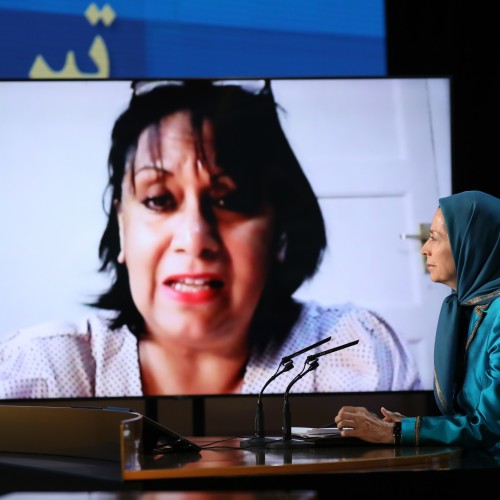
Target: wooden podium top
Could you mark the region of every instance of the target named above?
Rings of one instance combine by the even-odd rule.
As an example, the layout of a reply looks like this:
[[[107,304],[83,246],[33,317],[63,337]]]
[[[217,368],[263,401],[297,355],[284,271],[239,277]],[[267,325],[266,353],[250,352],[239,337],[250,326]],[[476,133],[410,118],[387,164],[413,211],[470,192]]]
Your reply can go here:
[[[326,440],[305,441],[296,439],[284,440],[281,436],[260,439],[232,437],[184,437],[136,412],[127,409],[105,408],[81,408],[31,407],[0,405],[0,454],[18,454],[74,458],[79,459],[88,458],[114,462],[122,482],[156,479],[209,478],[252,476],[311,475],[320,473],[372,472],[403,470],[445,470],[461,468],[462,449],[450,447],[396,447],[384,445],[372,445],[356,439],[337,438]]]
[[[472,481],[494,486],[497,482],[499,463],[482,450],[469,450],[452,447],[395,447],[384,445],[372,445],[353,439],[339,438],[329,442],[313,443],[285,442],[281,436],[260,439],[237,437],[184,437],[167,428],[150,422],[142,415],[126,409],[19,407],[0,405],[0,473],[2,477],[0,493],[25,490],[54,491],[123,491],[127,490],[172,491],[263,491],[302,490],[306,483],[326,498],[330,498],[333,474],[336,491],[355,492],[361,485],[357,479],[362,472],[364,487],[390,491],[396,480],[404,484],[406,489],[425,497],[427,480],[434,480],[439,472],[439,482],[447,491],[461,493],[464,487]]]
[[[151,455],[138,455],[133,459],[129,458],[123,462],[122,474],[123,480],[144,480],[148,479],[247,476],[302,474],[311,474],[327,472],[341,472],[399,470],[433,470],[459,468],[461,449],[449,447],[409,447],[395,448],[391,446],[370,445],[366,444],[348,445],[341,443],[341,437],[338,445],[320,446],[296,442],[286,443],[277,438],[275,442],[252,446],[251,441],[240,438],[229,438],[205,437],[201,438],[189,438],[202,448],[199,453],[179,452]]]

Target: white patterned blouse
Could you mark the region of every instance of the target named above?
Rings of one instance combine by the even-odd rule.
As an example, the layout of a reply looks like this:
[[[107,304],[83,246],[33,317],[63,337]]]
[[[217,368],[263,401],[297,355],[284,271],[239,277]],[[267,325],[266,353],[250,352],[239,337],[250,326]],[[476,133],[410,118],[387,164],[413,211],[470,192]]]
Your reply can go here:
[[[294,369],[277,378],[266,388],[266,393],[283,393],[292,379],[300,372],[308,355],[356,340],[358,344],[318,358],[319,367],[306,375],[293,386],[293,393],[325,392],[392,391],[421,389],[419,374],[406,344],[381,317],[369,311],[351,304],[326,307],[308,301],[285,341],[279,346],[268,346],[263,353],[251,352],[246,368],[241,393],[257,394],[276,371],[282,358],[331,335],[331,340],[317,348],[294,358]],[[126,326],[112,331],[108,326],[106,314],[95,313],[77,322],[49,323],[17,331],[0,338],[0,399],[51,398],[143,397],[137,339]]]

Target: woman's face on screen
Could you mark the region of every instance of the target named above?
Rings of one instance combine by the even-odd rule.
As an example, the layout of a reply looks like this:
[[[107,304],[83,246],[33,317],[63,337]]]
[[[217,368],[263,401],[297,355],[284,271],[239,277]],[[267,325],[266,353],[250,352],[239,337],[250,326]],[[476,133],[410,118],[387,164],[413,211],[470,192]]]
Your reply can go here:
[[[251,319],[264,288],[273,256],[273,208],[265,204],[252,211],[243,202],[235,182],[216,166],[212,125],[207,121],[203,123],[201,138],[204,154],[200,155],[189,112],[178,112],[162,119],[159,126],[148,127],[139,137],[133,168],[129,167],[124,178],[122,199],[118,207],[121,250],[119,260],[127,266],[133,300],[145,321],[146,333],[166,341],[171,340],[186,346],[229,348],[228,339],[244,341]]]

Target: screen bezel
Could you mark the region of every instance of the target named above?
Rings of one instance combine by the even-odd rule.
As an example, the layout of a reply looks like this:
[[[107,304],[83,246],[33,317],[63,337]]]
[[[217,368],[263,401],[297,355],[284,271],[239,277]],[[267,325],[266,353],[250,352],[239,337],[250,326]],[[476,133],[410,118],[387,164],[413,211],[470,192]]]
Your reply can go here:
[[[392,76],[390,77],[383,77],[353,78],[340,78],[336,77],[331,80],[340,80],[344,81],[347,80],[351,81],[364,80],[389,80],[400,79]],[[276,81],[283,80],[310,80],[302,77],[296,79],[286,78],[279,78],[271,79]],[[37,86],[39,84],[54,85],[54,80],[48,81],[42,81],[36,82]],[[449,80],[451,87],[451,79],[448,77],[437,77],[433,76],[428,78],[443,78]],[[330,80],[330,78],[314,78],[313,80]],[[35,83],[31,81],[29,82],[23,80],[18,82],[22,84],[27,83]],[[201,397],[201,395],[186,395],[189,397]],[[168,397],[170,396],[168,395],[160,396],[154,396],[159,398]],[[185,395],[173,395],[173,397],[182,397]],[[128,80],[123,80],[129,85],[130,81]],[[8,80],[9,83],[16,83],[12,80]],[[412,79],[412,77],[406,77],[403,79]],[[112,82],[115,81],[122,81],[120,80],[108,80]],[[88,84],[95,83],[88,80]],[[116,399],[115,397],[111,396],[110,399]],[[426,77],[415,77],[421,79]],[[451,93],[450,95],[450,102],[451,100]],[[450,117],[450,123],[451,121],[451,115]],[[222,396],[217,394],[216,396]],[[85,83],[83,82],[77,82],[80,83]]]

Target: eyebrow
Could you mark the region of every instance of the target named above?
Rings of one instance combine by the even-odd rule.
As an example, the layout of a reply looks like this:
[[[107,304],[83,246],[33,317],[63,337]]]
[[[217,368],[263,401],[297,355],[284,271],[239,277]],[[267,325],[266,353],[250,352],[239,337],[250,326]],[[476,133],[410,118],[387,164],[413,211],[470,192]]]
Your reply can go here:
[[[445,229],[443,231],[443,225],[442,225],[437,229],[429,229],[429,234],[432,235],[439,235],[445,237],[447,233]]]
[[[174,176],[174,173],[163,166],[152,165],[146,164],[134,169],[134,179],[137,175],[137,174],[143,171],[153,171],[169,176]],[[228,173],[222,170],[220,172],[212,173],[210,175],[210,181],[217,181],[222,178],[226,177],[234,182],[234,178]]]
[[[173,173],[163,166],[159,166],[146,164],[146,165],[141,166],[133,169],[134,175],[135,175],[142,171],[148,170],[152,170],[158,172],[160,172],[166,174],[173,175]]]

